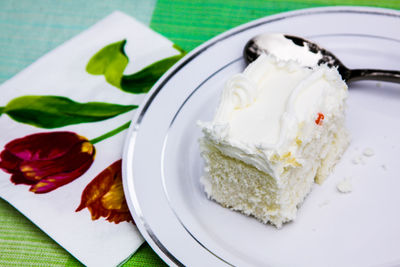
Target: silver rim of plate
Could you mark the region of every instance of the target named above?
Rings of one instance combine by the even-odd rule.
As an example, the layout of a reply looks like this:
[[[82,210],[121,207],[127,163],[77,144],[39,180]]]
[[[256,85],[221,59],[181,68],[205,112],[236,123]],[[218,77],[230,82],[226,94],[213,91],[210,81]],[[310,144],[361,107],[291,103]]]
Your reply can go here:
[[[400,19],[400,12],[393,10],[379,8],[357,7],[321,7],[288,12],[270,16],[253,21],[237,27],[215,37],[192,51],[171,68],[155,85],[149,93],[137,112],[136,112],[126,138],[123,156],[123,184],[125,193],[129,208],[140,231],[146,240],[159,255],[163,260],[170,264],[181,266],[187,265],[189,263],[174,255],[158,237],[158,234],[154,232],[152,226],[144,215],[141,202],[138,198],[134,182],[135,181],[133,160],[137,138],[143,120],[146,116],[149,108],[154,102],[154,100],[169,81],[175,75],[184,68],[188,64],[199,57],[202,53],[223,41],[243,32],[280,21],[300,17],[305,17],[324,14],[352,14],[383,17],[388,17]],[[223,265],[233,265],[230,261],[220,256],[211,249],[204,245],[186,228],[170,203],[167,204],[185,232],[197,243],[215,260]],[[357,35],[391,40],[400,43],[400,39],[397,39],[389,37],[354,33],[353,36]],[[237,58],[227,63],[209,75],[209,79],[218,72],[231,64],[241,59]],[[199,84],[186,99],[185,102],[203,85]],[[171,127],[180,110],[179,108],[170,122]],[[166,199],[169,203],[168,193],[165,190],[165,185],[162,185]],[[320,37],[324,34],[318,34],[305,37]],[[338,37],[346,34],[338,33]],[[327,36],[334,36],[334,34],[327,34]],[[182,103],[181,107],[186,104]]]

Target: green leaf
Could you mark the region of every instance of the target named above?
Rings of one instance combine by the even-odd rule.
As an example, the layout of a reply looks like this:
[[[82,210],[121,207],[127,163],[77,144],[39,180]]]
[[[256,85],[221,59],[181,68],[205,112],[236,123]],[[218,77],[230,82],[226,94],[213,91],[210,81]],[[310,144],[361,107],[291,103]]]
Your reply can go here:
[[[96,75],[104,75],[107,82],[114,86],[120,88],[120,84],[121,78],[129,60],[124,51],[124,47],[126,43],[126,39],[118,42],[113,43],[103,48],[92,57],[88,63],[86,67],[86,71],[91,74]]]
[[[162,75],[173,65],[185,55],[186,53],[180,50],[181,54],[166,58],[156,62],[131,75],[126,75],[122,76],[121,84],[121,88],[123,91],[136,94],[147,93]]]
[[[74,124],[93,122],[95,122],[111,118],[118,115],[139,107],[135,105],[122,105],[97,102],[77,103],[68,98],[57,96],[22,96],[12,100],[3,108],[3,112],[16,121],[42,128],[56,128]]]

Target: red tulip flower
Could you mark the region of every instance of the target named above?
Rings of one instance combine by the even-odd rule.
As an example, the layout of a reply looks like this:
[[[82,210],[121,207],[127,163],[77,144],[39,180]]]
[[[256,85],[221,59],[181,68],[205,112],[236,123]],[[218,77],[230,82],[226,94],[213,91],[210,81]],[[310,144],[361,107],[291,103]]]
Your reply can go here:
[[[121,164],[121,159],[112,164],[95,177],[86,187],[82,194],[80,206],[76,210],[77,212],[87,207],[92,216],[92,220],[96,220],[101,217],[105,217],[109,222],[113,222],[117,224],[122,221],[133,222],[133,219],[129,211],[124,194],[122,185]]]
[[[0,154],[0,168],[11,174],[11,181],[15,184],[22,184],[31,185],[30,190],[35,193],[47,193],[76,179],[86,172],[93,162],[95,155],[95,148],[87,139],[72,132],[49,132],[29,135],[22,138],[16,139],[6,144],[5,148]]]

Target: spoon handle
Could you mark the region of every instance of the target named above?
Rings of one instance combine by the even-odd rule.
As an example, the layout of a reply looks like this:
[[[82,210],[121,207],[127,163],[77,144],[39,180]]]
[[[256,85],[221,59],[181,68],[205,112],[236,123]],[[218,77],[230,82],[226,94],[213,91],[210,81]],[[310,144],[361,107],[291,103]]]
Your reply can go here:
[[[351,69],[349,75],[350,76],[346,79],[348,83],[349,82],[357,81],[362,80],[369,80],[382,81],[389,82],[400,83],[400,71],[389,70],[371,69]]]

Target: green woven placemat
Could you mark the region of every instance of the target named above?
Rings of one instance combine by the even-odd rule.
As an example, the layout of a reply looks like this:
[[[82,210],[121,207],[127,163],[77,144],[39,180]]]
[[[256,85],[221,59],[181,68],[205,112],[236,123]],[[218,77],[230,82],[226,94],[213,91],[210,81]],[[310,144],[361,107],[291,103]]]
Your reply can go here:
[[[158,0],[150,26],[151,28],[165,36],[188,51],[196,47],[205,41],[229,29],[254,19],[282,12],[298,9],[323,6],[342,5],[372,6],[396,9],[400,9],[400,0],[383,0],[379,1],[369,0],[306,0],[276,1],[254,0],[249,1],[235,0],[202,0],[198,1],[176,0],[172,1],[166,0]]]
[[[43,0],[0,0],[0,83],[4,82],[45,54],[81,32],[116,10],[122,11],[148,25],[151,19],[156,0],[132,0],[128,1],[122,0],[106,1],[88,0],[84,1],[78,0],[61,1]]]
[[[0,65],[0,83],[8,79],[27,66],[39,57],[88,27],[116,9],[121,10],[148,24],[153,8],[154,1],[110,1],[100,2],[95,0],[81,1],[38,1],[28,0],[22,1],[2,0],[0,11]],[[174,0],[158,0],[149,26],[189,51],[214,36],[230,28],[257,18],[286,11],[303,8],[331,5],[360,5],[375,6],[400,9],[400,1],[394,0],[373,1],[369,0],[348,1],[342,0],[308,0],[276,1],[254,0],[249,1],[235,0],[214,0],[206,1]],[[80,263],[7,203],[0,199],[0,266],[42,265],[65,266],[80,266]],[[125,266],[159,266],[164,264],[147,244],[143,244]]]
[[[58,266],[81,266],[83,265],[56,243],[27,219],[6,202],[0,199],[0,266],[31,266],[35,265]],[[164,266],[163,261],[158,257],[147,243],[144,243],[130,260],[125,263],[124,266]]]

